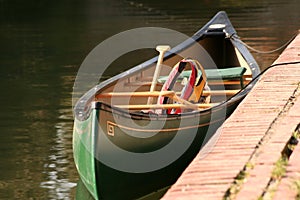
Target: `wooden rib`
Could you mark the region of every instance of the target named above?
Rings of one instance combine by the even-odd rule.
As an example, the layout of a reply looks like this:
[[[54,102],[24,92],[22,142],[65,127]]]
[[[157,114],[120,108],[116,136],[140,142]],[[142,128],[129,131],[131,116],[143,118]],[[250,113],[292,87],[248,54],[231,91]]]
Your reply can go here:
[[[190,105],[180,104],[161,104],[163,105],[154,104],[150,105],[145,104],[141,105],[113,105],[116,107],[124,109],[133,110],[153,109],[161,109],[184,108],[189,109],[191,108]],[[209,108],[216,104],[192,104],[198,108],[203,108],[201,109],[208,108]]]
[[[174,94],[174,92],[172,91],[165,91],[161,92],[159,91],[156,91],[152,92],[115,92],[103,93],[96,95],[96,98],[102,98],[121,97],[150,97],[148,96],[154,97],[158,97],[159,95],[164,96],[169,96]],[[241,90],[213,90],[211,91],[203,91],[203,96],[214,95],[218,96],[225,95],[233,95],[240,91]],[[175,93],[178,95],[181,93]]]
[[[148,76],[146,77],[139,77],[138,80],[142,82],[145,81],[149,82],[150,81],[152,80],[152,76]]]

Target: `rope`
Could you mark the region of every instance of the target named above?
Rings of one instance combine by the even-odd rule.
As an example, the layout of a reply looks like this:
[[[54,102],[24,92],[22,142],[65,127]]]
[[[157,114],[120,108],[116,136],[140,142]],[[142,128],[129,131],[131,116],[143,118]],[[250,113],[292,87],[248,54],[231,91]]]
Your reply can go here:
[[[289,40],[281,46],[280,47],[273,50],[267,51],[261,51],[250,46],[244,42],[240,40],[234,40],[237,41],[244,45],[249,49],[257,53],[264,54],[270,54],[278,51],[286,47],[298,34],[298,33],[296,34]],[[235,39],[239,39],[239,38],[235,33],[231,35],[230,38]]]

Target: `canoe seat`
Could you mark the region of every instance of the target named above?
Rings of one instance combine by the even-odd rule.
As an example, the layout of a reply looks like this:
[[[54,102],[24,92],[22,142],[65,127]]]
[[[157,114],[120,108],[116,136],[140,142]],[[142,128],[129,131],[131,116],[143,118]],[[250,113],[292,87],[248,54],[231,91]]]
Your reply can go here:
[[[244,86],[244,80],[243,76],[246,71],[246,68],[242,67],[230,67],[232,68],[216,69],[206,69],[205,71],[207,78],[208,81],[219,81],[238,80],[240,83],[242,89]],[[182,72],[177,80],[178,82],[184,80],[182,79],[187,78],[190,76],[191,72],[191,70],[187,70]],[[164,83],[168,78],[168,76],[161,76],[158,80],[159,83]],[[201,71],[199,69],[198,73],[199,77],[201,75]]]

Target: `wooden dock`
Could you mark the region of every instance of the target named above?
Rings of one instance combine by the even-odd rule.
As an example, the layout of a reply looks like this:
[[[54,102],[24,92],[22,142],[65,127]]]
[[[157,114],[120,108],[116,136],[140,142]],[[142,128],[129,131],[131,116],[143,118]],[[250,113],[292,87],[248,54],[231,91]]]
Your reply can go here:
[[[293,199],[300,195],[300,142],[297,146],[297,140],[300,136],[300,49],[300,33],[274,63],[278,65],[267,70],[262,76],[249,94],[223,125],[211,141],[203,148],[177,181],[168,191],[162,199],[165,200],[171,200],[178,199],[182,200],[193,199],[197,200],[206,199],[245,199],[249,200],[266,199],[286,200]]]

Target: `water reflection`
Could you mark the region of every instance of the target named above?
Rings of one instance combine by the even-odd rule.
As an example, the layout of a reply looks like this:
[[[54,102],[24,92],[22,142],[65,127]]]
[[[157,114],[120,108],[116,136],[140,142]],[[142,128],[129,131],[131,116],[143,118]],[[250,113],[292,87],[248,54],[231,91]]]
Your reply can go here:
[[[77,173],[73,162],[72,149],[72,136],[73,116],[72,109],[70,109],[71,101],[72,101],[71,96],[70,88],[72,85],[75,77],[65,72],[61,74],[59,83],[61,88],[61,96],[65,98],[59,98],[59,108],[56,113],[57,121],[54,126],[55,131],[55,135],[53,135],[48,155],[43,164],[44,169],[42,173],[45,175],[44,181],[40,182],[40,187],[47,189],[47,199],[74,199],[75,190],[77,179]],[[73,68],[75,66],[64,66],[64,70],[68,70]]]
[[[55,125],[56,130],[56,134],[55,143],[50,150],[50,154],[45,164],[44,165],[44,169],[43,173],[47,176],[46,181],[41,182],[40,187],[43,188],[48,189],[48,199],[73,199],[74,193],[74,187],[76,186],[76,182],[71,182],[73,181],[68,178],[76,176],[70,169],[74,169],[74,165],[70,162],[72,159],[72,152],[70,151],[72,148],[71,138],[72,132],[72,122],[60,122]],[[69,114],[70,110],[65,110],[60,114],[65,118]]]

